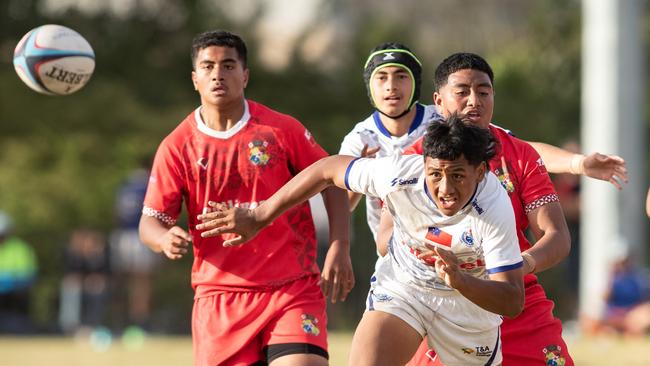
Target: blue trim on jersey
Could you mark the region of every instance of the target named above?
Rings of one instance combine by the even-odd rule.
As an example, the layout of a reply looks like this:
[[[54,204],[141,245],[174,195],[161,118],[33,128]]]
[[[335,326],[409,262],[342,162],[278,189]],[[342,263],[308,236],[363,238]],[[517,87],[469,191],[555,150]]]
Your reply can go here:
[[[422,124],[424,115],[425,108],[420,103],[416,104],[416,114],[414,120],[413,120],[408,133],[410,134],[414,131]]]
[[[346,169],[344,180],[345,185],[347,189],[351,191],[351,187],[350,189],[348,178],[349,180],[349,175],[352,165],[360,158],[356,158],[351,161]]]
[[[519,262],[511,265],[501,266],[489,269],[487,269],[487,273],[490,274],[498,273],[507,271],[523,267],[523,260]]]
[[[416,109],[416,114],[413,120],[409,129],[408,134],[412,133],[416,129],[420,126],[423,121],[425,107],[418,103],[415,105]],[[372,116],[376,126],[379,131],[384,135],[390,139],[393,135],[387,130],[381,121],[379,112],[375,111]]]
[[[493,363],[496,356],[497,351],[499,347],[500,339],[500,327],[497,327],[497,337],[495,345],[493,349],[491,357],[489,359],[485,365],[486,366],[491,366]]]
[[[373,119],[378,130],[384,135],[390,138],[392,137],[392,136],[388,130],[386,129],[381,121],[380,117],[380,113],[376,110],[373,114]]]

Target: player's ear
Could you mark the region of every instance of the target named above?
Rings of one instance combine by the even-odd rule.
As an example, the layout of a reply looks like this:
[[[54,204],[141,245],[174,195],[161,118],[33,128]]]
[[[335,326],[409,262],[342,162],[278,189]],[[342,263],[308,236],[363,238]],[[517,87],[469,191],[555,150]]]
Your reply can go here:
[[[434,105],[440,109],[440,108],[442,105],[442,100],[441,96],[439,92],[434,91],[432,96]]]
[[[249,68],[245,68],[243,72],[244,72],[244,81],[243,79],[244,84],[244,88],[246,88],[249,80]]]
[[[194,88],[194,90],[198,91],[198,89],[197,76],[195,71],[192,71],[191,76],[192,81]]]
[[[486,174],[487,170],[486,162],[481,162],[477,168],[477,182],[481,182],[484,178]]]

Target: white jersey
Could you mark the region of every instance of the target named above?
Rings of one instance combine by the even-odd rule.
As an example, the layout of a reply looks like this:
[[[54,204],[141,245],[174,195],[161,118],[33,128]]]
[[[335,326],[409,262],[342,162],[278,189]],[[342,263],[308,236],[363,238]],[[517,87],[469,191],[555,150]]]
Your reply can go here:
[[[389,255],[394,258],[394,272],[401,283],[437,290],[452,291],[436,273],[435,267],[421,262],[414,253],[425,248],[424,243],[440,245],[455,253],[463,270],[478,278],[487,279],[488,274],[506,271],[520,267],[523,263],[518,244],[513,210],[507,194],[494,174],[489,172],[479,184],[469,203],[453,216],[446,216],[439,211],[426,188],[424,170],[424,160],[421,155],[395,156],[374,159],[362,158],[353,160],[346,170],[345,183],[349,190],[383,200],[394,220],[394,230],[389,246]]]
[[[401,155],[403,151],[424,135],[429,125],[432,121],[442,119],[433,105],[423,105],[418,103],[415,105],[416,111],[416,115],[407,134],[399,137],[392,136],[384,126],[381,121],[379,112],[376,111],[367,118],[356,125],[351,132],[346,135],[341,145],[339,154],[360,157],[364,145],[368,145],[370,149],[379,146],[380,150],[376,153],[376,158],[390,156],[397,154]],[[381,201],[374,197],[366,196],[366,201],[367,221],[375,240],[381,212]]]

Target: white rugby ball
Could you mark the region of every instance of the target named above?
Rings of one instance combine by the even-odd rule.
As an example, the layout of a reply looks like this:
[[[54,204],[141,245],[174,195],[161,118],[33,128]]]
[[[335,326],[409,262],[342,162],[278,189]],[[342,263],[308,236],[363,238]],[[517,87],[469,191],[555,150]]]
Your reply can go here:
[[[65,95],[73,93],[82,88],[89,80],[93,73],[95,66],[95,55],[91,46],[83,36],[71,29],[60,25],[48,24],[33,29],[23,36],[15,48],[13,61],[16,72],[24,83],[37,92],[50,95]]]

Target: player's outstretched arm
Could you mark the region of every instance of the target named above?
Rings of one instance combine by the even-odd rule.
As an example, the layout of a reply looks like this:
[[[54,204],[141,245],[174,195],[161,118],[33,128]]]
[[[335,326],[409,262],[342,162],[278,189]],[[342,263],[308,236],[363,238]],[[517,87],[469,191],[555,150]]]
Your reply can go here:
[[[261,228],[269,224],[276,218],[290,208],[305,201],[329,186],[334,185],[345,189],[345,175],[347,167],[354,157],[342,155],[334,155],[320,160],[303,170],[288,182],[267,200],[255,209],[246,209],[235,207],[230,209],[212,202],[208,204],[215,210],[208,213],[202,214],[197,217],[201,224],[196,225],[196,229],[202,231],[201,237],[211,237],[225,233],[239,234],[236,238],[224,241],[223,246],[240,245],[253,238]]]
[[[465,297],[482,308],[494,313],[510,317],[515,317],[520,314],[524,306],[524,294],[523,277],[521,267],[489,275],[489,280],[480,279],[465,273],[460,269],[457,258],[453,252],[439,247],[434,247],[435,259],[435,267],[438,274],[445,282],[449,286],[457,290]],[[421,254],[417,257],[423,260],[430,256],[430,254]]]
[[[352,212],[357,206],[363,196],[362,194],[350,191],[348,191],[347,194],[348,195],[350,211]],[[375,158],[376,154],[381,148],[378,146],[374,148],[370,148],[366,143],[361,151],[360,157],[366,157]]]
[[[537,142],[529,142],[542,158],[548,171],[552,173],[568,173],[576,175],[581,175],[609,182],[618,189],[622,189],[621,183],[627,183],[628,179],[625,159],[616,155],[607,155],[596,152],[588,155],[577,154],[549,144]]]
[[[182,258],[183,255],[187,253],[188,247],[191,240],[191,235],[187,232],[178,226],[169,227],[153,217],[142,215],[139,225],[139,234],[142,242],[155,252],[159,253],[162,252],[170,259],[175,260]]]
[[[350,254],[349,230],[350,216],[350,211],[346,191],[331,186],[322,191],[324,204],[328,214],[330,245],[323,266],[321,273],[321,287],[326,298],[331,296],[331,302],[336,304],[337,300],[344,301],[355,284],[354,276]]]

